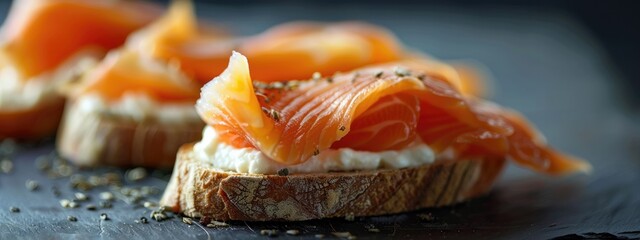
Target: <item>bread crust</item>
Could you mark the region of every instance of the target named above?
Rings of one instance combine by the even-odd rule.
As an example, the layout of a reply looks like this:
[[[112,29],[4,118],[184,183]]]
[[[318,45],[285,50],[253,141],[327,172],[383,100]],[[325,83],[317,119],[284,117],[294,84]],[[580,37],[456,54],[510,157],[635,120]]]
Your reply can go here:
[[[58,134],[57,149],[61,155],[80,166],[89,167],[103,165],[127,167],[171,168],[174,163],[176,153],[182,144],[194,141],[201,138],[202,130],[205,124],[197,117],[180,122],[162,122],[151,119],[142,121],[127,117],[99,111],[83,112],[77,104],[70,102],[67,107],[63,121]]]
[[[430,207],[437,207],[454,204],[485,193],[488,191],[505,164],[505,160],[501,158],[494,158],[447,161],[439,161],[433,164],[404,169],[306,174],[294,174],[286,176],[250,174],[217,171],[204,162],[196,159],[193,153],[193,144],[186,144],[179,150],[173,174],[161,200],[161,204],[176,212],[181,212],[190,217],[208,217],[218,220],[271,221],[297,221],[326,218],[353,216],[368,216],[398,213]]]
[[[18,109],[0,109],[0,139],[11,138],[21,140],[34,140],[49,136],[54,134],[60,122],[65,104],[64,98],[60,97],[53,97],[52,99],[38,104],[30,108]]]

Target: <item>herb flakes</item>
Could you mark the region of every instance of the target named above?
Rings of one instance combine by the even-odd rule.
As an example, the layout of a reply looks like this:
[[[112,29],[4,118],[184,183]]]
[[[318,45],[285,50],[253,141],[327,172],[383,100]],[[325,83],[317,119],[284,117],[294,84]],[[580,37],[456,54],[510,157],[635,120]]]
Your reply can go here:
[[[226,227],[229,227],[229,223],[228,225],[227,223],[213,220],[214,221],[212,221],[208,224],[205,226],[209,228]]]
[[[137,167],[139,168],[134,168],[129,170],[125,173],[126,179],[130,181],[135,182],[139,181],[147,177],[148,174],[147,173],[146,169],[145,169],[141,167]]]
[[[280,113],[278,112],[274,109],[268,109],[264,107],[262,107],[262,111],[275,121],[277,122],[278,121],[282,118]]]
[[[411,74],[411,73],[408,69],[401,67],[398,66],[394,68],[394,74],[399,77],[403,77],[410,76]]]
[[[289,171],[288,168],[283,168],[279,170],[278,169],[277,174],[280,176],[285,176],[289,175]]]
[[[102,200],[111,201],[115,198],[114,197],[113,193],[109,192],[101,192],[100,195],[100,197]]]
[[[39,189],[39,183],[37,181],[33,180],[27,180],[25,184],[25,187],[30,191],[35,191]]]
[[[158,209],[151,212],[150,217],[156,221],[160,222],[161,221],[165,220],[169,218],[165,213],[166,209],[163,207],[159,207]]]
[[[291,229],[292,230],[288,230],[287,229],[286,234],[295,236],[300,234],[300,231],[299,230]]]
[[[75,216],[71,216],[71,215],[67,217],[67,220],[73,222],[77,222],[78,220]]]
[[[274,229],[264,229],[260,231],[260,234],[265,236],[274,237],[278,235],[278,230]]]
[[[80,192],[77,192],[73,195],[75,196],[75,200],[80,201],[86,201],[90,198],[85,194]]]
[[[314,72],[312,75],[312,80],[315,80],[316,81],[321,79],[322,77],[321,73],[317,72]]]
[[[20,212],[20,209],[17,207],[10,207],[10,212],[16,213]]]

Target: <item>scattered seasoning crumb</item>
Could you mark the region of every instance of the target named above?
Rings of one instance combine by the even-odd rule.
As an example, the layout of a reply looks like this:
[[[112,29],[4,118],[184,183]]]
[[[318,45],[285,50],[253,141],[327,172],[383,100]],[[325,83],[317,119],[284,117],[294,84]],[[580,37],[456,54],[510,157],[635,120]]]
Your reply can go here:
[[[229,223],[228,225],[227,223],[213,220],[213,222],[212,220],[209,224],[205,225],[209,228],[224,227],[229,227]]]
[[[268,109],[264,107],[262,107],[262,111],[266,114],[271,118],[276,121],[279,121],[281,118],[281,116],[279,112],[278,112],[274,109]]]
[[[139,222],[143,224],[147,224],[148,223],[148,219],[145,217],[141,217],[139,221]]]
[[[351,236],[352,236],[350,232],[332,232],[332,235],[336,236],[334,237],[343,238],[347,238]]]
[[[417,215],[421,220],[426,221],[433,221],[435,219],[432,215],[431,213],[426,213],[424,214],[417,214]]]
[[[96,205],[92,204],[90,204],[86,206],[86,209],[90,211],[94,211],[98,209],[97,208]]]
[[[269,97],[263,93],[258,91],[256,91],[255,94],[257,96],[259,96],[263,98],[265,103],[269,103],[270,101]]]
[[[100,215],[100,219],[104,221],[109,220],[110,220],[110,219],[106,213],[101,213]]]
[[[272,229],[264,229],[260,231],[260,234],[263,235],[273,237],[278,235],[278,230]]]
[[[71,202],[72,201],[70,201],[66,199],[61,199],[59,202],[62,207],[65,208],[69,208],[69,206]]]
[[[291,235],[295,235],[293,236],[298,235],[300,234],[300,231],[299,230],[291,229],[292,230],[288,230],[287,229],[286,234]]]
[[[111,202],[107,201],[101,201],[99,204],[101,208],[103,208],[107,209],[112,208],[112,206]]]
[[[188,217],[183,217],[182,219],[183,223],[190,225],[194,224],[193,223],[192,219]]]
[[[403,77],[412,75],[411,74],[411,73],[408,69],[400,67],[398,67],[398,66],[394,68],[394,72],[396,76]]]
[[[380,229],[376,228],[369,228],[368,231],[370,232],[379,233],[380,231]]]
[[[103,192],[101,193],[100,194],[100,198],[103,200],[110,201],[114,199],[114,197],[113,193],[109,192]]]
[[[158,221],[162,221],[168,219],[168,217],[164,212],[167,210],[163,207],[159,207],[158,209],[151,212],[150,217],[155,220]]]
[[[130,181],[135,182],[139,181],[147,177],[147,170],[141,167],[137,167],[139,168],[134,168],[129,170],[125,173],[126,179]]]
[[[16,213],[20,212],[20,209],[17,207],[11,207],[10,210],[10,212]]]
[[[426,75],[424,74],[419,74],[417,77],[418,79],[422,81],[426,79]]]
[[[5,158],[1,161],[0,162],[0,171],[1,171],[6,174],[10,173],[12,171],[13,167],[13,162],[10,160]]]
[[[317,72],[314,72],[312,75],[312,79],[315,80],[320,80],[322,77],[321,73]]]
[[[346,126],[342,126],[338,129],[341,131],[345,131],[346,130]]]
[[[326,79],[328,83],[333,83],[333,78],[331,77],[327,77]]]
[[[146,208],[154,208],[158,206],[157,204],[149,201],[147,201],[143,203],[143,206]]]
[[[85,194],[80,192],[76,192],[74,195],[76,200],[79,201],[84,201],[88,200],[89,197]]]
[[[79,204],[75,202],[71,201],[69,204],[69,208],[75,208],[79,207]]]
[[[270,87],[273,89],[281,89],[285,87],[285,84],[281,82],[274,82],[270,84]]]
[[[381,78],[384,73],[383,71],[380,71],[375,74],[375,78]]]
[[[314,157],[315,156],[320,154],[320,150],[316,148],[314,152],[313,153]]]
[[[78,219],[74,216],[68,216],[67,219],[72,222],[76,222]]]
[[[280,176],[285,176],[289,175],[289,171],[288,168],[283,168],[279,170],[278,169],[277,174]]]
[[[317,238],[321,239],[325,237],[325,235],[323,234],[316,234],[314,235],[316,239]]]
[[[281,119],[281,115],[276,110],[272,109],[271,108],[271,113],[270,111],[271,116],[275,121],[279,121]]]
[[[27,180],[25,184],[26,188],[30,191],[34,191],[38,189],[39,187],[39,183],[37,181],[33,180]]]
[[[63,165],[58,165],[55,172],[58,176],[65,177],[71,176],[73,173],[73,168],[70,166],[65,164]]]

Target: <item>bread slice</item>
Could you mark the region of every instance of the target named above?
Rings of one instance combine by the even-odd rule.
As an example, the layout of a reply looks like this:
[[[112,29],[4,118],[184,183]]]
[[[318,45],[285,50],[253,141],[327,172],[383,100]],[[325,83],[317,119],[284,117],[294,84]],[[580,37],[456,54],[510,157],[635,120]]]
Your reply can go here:
[[[175,155],[181,145],[200,139],[204,123],[197,116],[192,119],[176,122],[163,122],[152,119],[141,121],[125,116],[117,115],[104,111],[84,111],[73,101],[69,101],[63,121],[58,134],[57,148],[61,155],[78,165],[88,167],[104,165],[123,167],[134,167],[171,168],[175,160]]]
[[[11,138],[21,140],[30,140],[39,139],[54,134],[60,122],[65,104],[64,98],[60,97],[53,97],[50,101],[42,102],[29,108],[19,109],[0,109],[0,139]]]
[[[211,168],[209,164],[196,159],[193,153],[193,144],[187,144],[179,150],[173,174],[161,200],[161,204],[176,212],[181,212],[190,217],[209,217],[216,220],[278,221],[298,221],[314,219],[353,216],[367,216],[399,213],[429,207],[438,207],[457,203],[487,192],[505,164],[504,159],[474,159],[450,161],[438,161],[433,164],[408,169],[320,173],[315,174],[265,175],[224,172]]]

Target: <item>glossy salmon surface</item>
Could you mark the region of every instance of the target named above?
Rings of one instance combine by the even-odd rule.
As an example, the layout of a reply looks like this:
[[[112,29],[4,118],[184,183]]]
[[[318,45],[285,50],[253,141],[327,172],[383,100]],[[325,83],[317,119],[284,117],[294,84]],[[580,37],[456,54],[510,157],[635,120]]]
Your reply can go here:
[[[357,150],[376,151],[401,149],[418,140],[427,144],[439,153],[450,149],[457,157],[490,156],[507,157],[522,165],[541,172],[556,174],[588,170],[591,166],[582,160],[557,152],[546,144],[540,134],[517,113],[502,108],[495,104],[464,95],[447,81],[430,77],[423,72],[407,66],[395,64],[361,68],[347,73],[314,78],[309,80],[265,83],[253,81],[247,58],[238,53],[234,53],[226,70],[220,75],[204,86],[196,107],[201,116],[227,143],[239,148],[256,148],[275,161],[286,164],[297,164],[308,160],[322,151],[332,148],[352,148]]]
[[[152,4],[133,1],[115,0],[21,0],[15,2],[2,28],[0,54],[2,62],[10,64],[16,68],[24,80],[53,70],[66,61],[78,54],[89,52],[99,54],[103,54],[107,51],[123,44],[129,34],[153,21],[160,14],[161,9]]]

